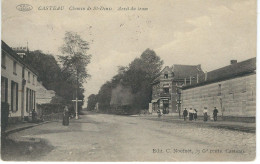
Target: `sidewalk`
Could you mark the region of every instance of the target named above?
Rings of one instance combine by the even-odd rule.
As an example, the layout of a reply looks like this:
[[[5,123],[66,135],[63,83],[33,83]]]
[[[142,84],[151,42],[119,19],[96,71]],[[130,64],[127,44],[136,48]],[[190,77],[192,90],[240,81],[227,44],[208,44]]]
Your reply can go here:
[[[6,132],[3,132],[4,135],[8,135],[8,134],[17,132],[23,130],[33,127],[37,126],[51,122],[52,121],[46,121],[38,123],[20,122],[16,124],[9,124],[5,131]]]
[[[170,116],[164,115],[160,117],[162,118],[158,118],[158,116],[154,115],[147,115],[145,116],[143,115],[139,117],[142,118],[143,118],[156,121],[160,121],[167,122],[183,124],[193,124],[198,127],[207,127],[220,128],[232,130],[236,130],[245,132],[254,133],[256,132],[256,123],[247,123],[243,122],[227,121],[221,120],[215,121],[209,120],[206,122],[203,121],[202,118],[197,119],[199,120],[193,121],[189,121],[187,117],[187,119],[185,122],[182,117],[181,119],[177,116]]]

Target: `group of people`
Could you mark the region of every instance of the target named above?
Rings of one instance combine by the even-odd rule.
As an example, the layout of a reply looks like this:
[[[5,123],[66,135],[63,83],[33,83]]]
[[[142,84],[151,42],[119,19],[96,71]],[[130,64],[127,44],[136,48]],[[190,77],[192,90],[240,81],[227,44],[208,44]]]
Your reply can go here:
[[[184,121],[186,121],[188,115],[189,115],[189,119],[190,121],[195,120],[196,122],[197,118],[197,110],[195,109],[190,108],[189,113],[186,109],[185,107],[185,110],[183,112]]]
[[[183,112],[183,117],[185,122],[186,120],[188,115],[189,115],[189,119],[190,121],[195,120],[196,122],[197,118],[197,112],[199,112],[195,109],[190,108],[189,113],[186,108],[185,108]],[[203,113],[203,117],[205,122],[208,121],[208,112],[207,107],[204,107]],[[213,117],[214,121],[217,121],[217,117],[218,111],[216,107],[214,107],[213,113]]]

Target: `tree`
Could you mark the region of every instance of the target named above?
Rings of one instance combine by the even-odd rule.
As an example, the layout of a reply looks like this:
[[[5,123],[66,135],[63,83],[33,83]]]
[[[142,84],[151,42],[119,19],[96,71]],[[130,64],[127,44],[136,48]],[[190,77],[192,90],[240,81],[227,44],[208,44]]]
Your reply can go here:
[[[64,43],[60,49],[63,55],[64,56],[59,56],[60,61],[62,65],[62,72],[66,72],[67,76],[66,78],[74,83],[75,94],[75,98],[78,99],[78,92],[79,86],[83,86],[82,85],[86,80],[86,78],[90,76],[87,72],[86,66],[90,63],[91,55],[87,54],[88,46],[89,45],[87,41],[84,41],[81,37],[81,36],[74,32],[66,32],[65,35],[64,39]],[[77,103],[76,101],[76,118],[78,118]]]
[[[65,74],[61,72],[61,69],[58,64],[53,55],[43,53],[42,51],[38,50],[34,51],[32,51],[28,53],[26,57],[24,59],[25,62],[38,72],[38,78],[37,80],[42,82],[42,84],[46,89],[55,91],[59,98],[54,98],[56,99],[52,102],[55,103],[62,103],[66,102],[66,104],[73,98],[71,92],[72,94],[73,89],[72,84],[71,82],[64,79],[65,75]]]
[[[109,112],[110,110],[111,92],[112,94],[112,86],[111,82],[106,82],[106,83],[102,85],[100,89],[98,94],[99,110],[103,112]]]
[[[111,99],[111,92],[120,85],[126,89],[121,90],[128,90],[130,87],[133,96],[133,100],[131,103],[132,110],[139,111],[142,109],[147,109],[151,100],[152,96],[152,90],[151,83],[162,68],[163,62],[157,54],[152,50],[146,49],[139,58],[134,59],[127,67],[121,66],[118,67],[118,73],[108,82],[102,86],[99,92],[99,98],[98,100],[100,109],[105,110],[111,108],[109,103]]]
[[[94,110],[97,102],[97,95],[93,94],[92,94],[88,97],[88,101],[87,110],[91,111]]]

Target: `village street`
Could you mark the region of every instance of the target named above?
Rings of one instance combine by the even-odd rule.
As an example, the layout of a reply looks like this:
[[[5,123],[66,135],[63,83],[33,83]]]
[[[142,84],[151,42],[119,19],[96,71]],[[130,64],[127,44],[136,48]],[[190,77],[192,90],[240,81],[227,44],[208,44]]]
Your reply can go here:
[[[72,120],[69,126],[62,126],[61,121],[48,123],[15,133],[9,135],[3,146],[2,153],[2,160],[19,160],[62,161],[198,161],[202,160],[219,161],[227,161],[225,160],[240,161],[253,160],[255,156],[255,133],[249,133],[224,129],[205,127],[199,127],[192,124],[187,124],[166,122],[150,120],[141,117],[121,116],[115,115],[97,114],[93,114],[81,115],[79,120]]]

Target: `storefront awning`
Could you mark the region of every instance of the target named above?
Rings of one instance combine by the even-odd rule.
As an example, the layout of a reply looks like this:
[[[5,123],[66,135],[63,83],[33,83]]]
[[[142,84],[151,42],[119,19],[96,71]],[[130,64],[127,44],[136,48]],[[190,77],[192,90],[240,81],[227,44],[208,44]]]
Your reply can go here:
[[[150,102],[155,103],[159,100],[159,99],[155,99]]]

